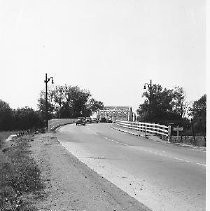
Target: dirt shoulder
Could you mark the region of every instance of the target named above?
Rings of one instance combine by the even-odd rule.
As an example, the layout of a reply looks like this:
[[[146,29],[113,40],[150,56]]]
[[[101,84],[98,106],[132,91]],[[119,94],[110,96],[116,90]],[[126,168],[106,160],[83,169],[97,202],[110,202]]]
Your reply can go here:
[[[40,168],[42,180],[45,186],[44,193],[45,191],[45,197],[35,202],[35,207],[39,210],[69,211],[70,210],[102,211],[121,210],[131,210],[135,211],[140,210],[148,210],[147,208],[111,183],[106,180],[90,169],[71,154],[64,148],[60,144],[53,133],[46,133],[48,134],[36,135],[33,142],[31,142],[31,146],[32,156],[35,160]]]

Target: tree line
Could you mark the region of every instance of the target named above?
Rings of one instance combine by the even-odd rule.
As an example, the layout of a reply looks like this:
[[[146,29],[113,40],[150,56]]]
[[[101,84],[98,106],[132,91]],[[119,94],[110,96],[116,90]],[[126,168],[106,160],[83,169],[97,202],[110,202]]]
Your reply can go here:
[[[48,92],[48,97],[47,101],[48,105],[48,117],[51,118],[71,118],[84,117],[88,117],[94,112],[98,109],[102,109],[105,107],[104,106],[103,102],[95,100],[95,99],[91,97],[91,93],[87,90],[82,89],[77,86],[70,86],[66,85],[62,86],[60,85],[53,88],[55,89],[50,89]],[[46,108],[45,92],[43,91],[40,93],[40,97],[38,101],[38,107],[42,117],[44,117],[46,111],[45,106]]]
[[[98,101],[91,97],[91,93],[87,90],[83,90],[77,86],[59,85],[52,89],[49,89],[47,102],[48,104],[48,119],[55,118],[70,118],[85,117],[89,116],[98,109],[103,109],[104,105],[102,101]],[[37,110],[27,107],[20,108],[16,109],[12,109],[7,102],[0,100],[0,131],[7,130],[20,130],[35,129],[44,127],[45,123],[46,113],[46,107],[45,92],[41,90],[40,96],[38,100],[38,108]]]
[[[139,107],[137,110],[138,118],[137,116],[138,121],[144,122],[157,123],[167,125],[171,124],[175,126],[181,126],[185,128],[185,132],[191,134],[192,128],[197,135],[206,135],[206,93],[199,99],[193,102],[193,103],[190,107],[189,104],[186,100],[186,96],[182,87],[176,87],[172,89],[163,88],[160,84],[152,84],[146,89],[142,96],[145,99],[143,103],[139,105]]]
[[[39,128],[43,127],[43,121],[40,115],[39,111],[36,111],[31,108],[27,107],[26,107],[15,109],[10,108],[9,104],[5,102],[2,100],[0,100],[0,131],[9,130],[26,130],[34,128]]]
[[[155,123],[167,125],[172,124],[176,126],[184,126],[189,131],[193,125],[195,133],[205,135],[206,133],[206,95],[204,95],[199,99],[193,102],[192,106],[190,106],[186,99],[184,91],[182,87],[176,87],[172,89],[163,88],[160,84],[151,84],[145,91],[142,96],[144,98],[144,102],[140,104],[137,110],[137,121]],[[77,86],[59,85],[50,90],[49,88],[47,101],[48,105],[48,118],[70,118],[85,117],[89,116],[98,109],[103,109],[104,105],[102,101],[98,101],[91,97],[91,93],[87,90],[82,89]],[[9,104],[0,99],[0,130],[25,130],[35,128],[40,128],[44,127],[44,122],[46,115],[46,107],[45,92],[41,90],[38,102],[38,109],[36,110],[26,107],[15,109],[10,108]]]

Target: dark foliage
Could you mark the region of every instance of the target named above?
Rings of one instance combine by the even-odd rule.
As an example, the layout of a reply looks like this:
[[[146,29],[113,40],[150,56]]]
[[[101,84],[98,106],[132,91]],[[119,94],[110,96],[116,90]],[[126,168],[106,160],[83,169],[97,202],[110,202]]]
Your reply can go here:
[[[194,102],[192,108],[190,109],[190,113],[192,120],[185,117],[187,110],[187,102],[185,101],[185,97],[184,93],[183,88],[177,87],[174,89],[167,89],[158,84],[154,84],[149,86],[147,90],[143,93],[143,97],[145,97],[144,103],[139,105],[139,109],[137,111],[138,114],[137,121],[156,123],[167,125],[171,124],[174,126],[179,126],[184,128],[183,135],[206,135],[206,95],[203,96],[198,100]]]
[[[192,118],[192,123],[194,130],[195,133],[198,134],[202,135],[206,135],[206,95],[203,95],[201,98],[193,103],[192,108],[190,108],[190,114]]]
[[[78,86],[69,86],[66,85],[62,86],[56,86],[55,88],[48,91],[48,107],[49,112],[48,114],[49,118],[70,118],[85,117],[89,116],[98,109],[100,109],[104,107],[103,103],[100,101],[96,101],[95,99],[91,98],[90,99],[91,95],[89,91],[80,89]],[[40,97],[38,106],[43,118],[45,117],[45,94],[42,90]]]
[[[39,128],[43,126],[43,123],[38,112],[33,110],[34,109],[26,107],[24,108],[20,108],[16,110],[13,111],[13,121],[14,128],[12,129],[21,130],[25,130],[35,128]]]
[[[48,89],[48,97],[47,101],[48,105],[48,119],[55,118],[68,118],[87,117],[89,116],[98,109],[103,109],[104,106],[102,102],[91,98],[90,99],[91,95],[89,91],[80,89],[78,86],[70,86],[64,85],[66,86],[56,86],[55,89]],[[38,100],[38,111],[35,111],[31,108],[27,107],[15,109],[11,109],[8,103],[4,102],[5,101],[0,100],[0,131],[13,130],[19,130],[38,129],[44,127],[44,122],[46,118],[46,107],[45,92],[41,90],[40,97]]]
[[[31,108],[27,107],[15,109],[11,109],[9,105],[5,102],[1,100],[0,101],[0,131],[13,130],[24,130],[42,128],[43,126],[43,121],[42,121],[40,113],[37,111],[35,111]]]
[[[13,119],[13,114],[12,110],[9,105],[9,104],[5,102],[0,99],[0,131],[7,130],[13,129],[12,128],[11,123]]]
[[[139,110],[138,108],[137,112],[139,116],[138,119],[139,121],[148,122],[158,123],[176,121],[181,121],[184,111],[184,106],[184,102],[182,102],[184,98],[182,93],[179,93],[180,89],[173,90],[171,89],[162,88],[162,86],[158,84],[153,84],[148,90],[143,93],[143,97],[145,97],[146,98],[143,104],[139,105]],[[180,104],[181,103],[183,104],[181,107]]]

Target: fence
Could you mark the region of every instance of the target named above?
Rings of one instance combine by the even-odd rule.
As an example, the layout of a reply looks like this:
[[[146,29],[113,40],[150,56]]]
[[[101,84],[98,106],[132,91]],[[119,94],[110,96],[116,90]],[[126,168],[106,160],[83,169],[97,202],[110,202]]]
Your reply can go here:
[[[134,130],[139,131],[145,134],[145,136],[150,134],[151,135],[156,135],[165,137],[169,141],[170,136],[171,128],[170,126],[161,125],[152,123],[136,122],[122,121],[117,120],[116,123],[118,126]]]

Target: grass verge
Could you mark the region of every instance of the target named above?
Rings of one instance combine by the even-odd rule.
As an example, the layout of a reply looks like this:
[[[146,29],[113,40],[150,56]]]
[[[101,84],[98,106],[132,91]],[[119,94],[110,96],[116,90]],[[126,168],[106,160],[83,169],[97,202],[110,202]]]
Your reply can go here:
[[[1,131],[0,134],[0,150],[1,148],[2,143],[3,145],[3,141],[7,139],[10,135],[15,134],[17,133],[14,131]]]
[[[3,143],[0,152],[0,211],[14,210],[15,211],[33,211],[38,210],[32,205],[34,199],[38,199],[43,197],[43,190],[44,186],[41,180],[41,173],[36,163],[29,154],[31,154],[30,147],[30,142],[33,141],[32,136],[29,135],[18,138],[17,137],[14,141]]]

